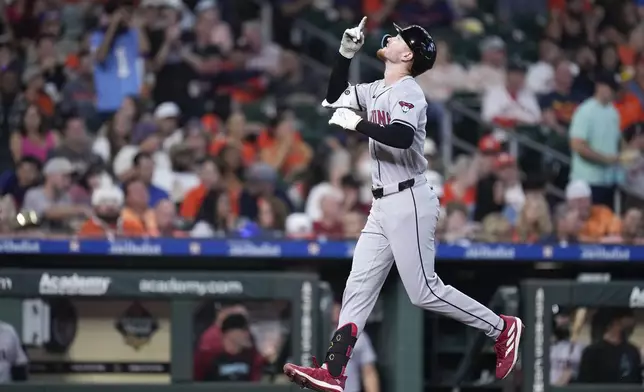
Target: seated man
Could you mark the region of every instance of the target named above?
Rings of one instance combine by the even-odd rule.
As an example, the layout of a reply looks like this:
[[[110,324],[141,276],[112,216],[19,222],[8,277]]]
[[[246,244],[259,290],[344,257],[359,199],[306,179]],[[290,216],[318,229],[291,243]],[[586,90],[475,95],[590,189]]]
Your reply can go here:
[[[77,234],[81,237],[108,238],[145,236],[146,232],[137,221],[127,218],[121,218],[121,210],[123,206],[124,200],[123,192],[117,187],[113,186],[100,188],[93,192],[92,197],[92,206],[94,211],[94,215],[86,220]]]
[[[598,323],[603,331],[601,339],[585,348],[582,354],[577,382],[582,383],[634,384],[641,385],[642,381],[641,368],[642,364],[639,349],[628,341],[629,336],[632,331],[632,312],[615,309],[602,309],[597,313]]]
[[[53,158],[46,162],[43,171],[46,180],[42,186],[32,188],[26,193],[22,207],[23,212],[34,212],[40,216],[44,223],[44,228],[54,231],[65,232],[71,229],[70,225],[74,220],[87,218],[92,214],[91,210],[86,206],[73,204],[68,192],[72,184],[71,178],[73,171],[73,167],[69,160],[62,158]]]
[[[203,375],[203,381],[260,381],[262,374],[264,363],[264,359],[253,346],[252,340],[247,319],[244,315],[236,313],[230,315],[224,319],[221,325],[221,345],[215,349],[210,351],[209,363]]]
[[[566,200],[567,206],[573,210],[577,211],[582,222],[582,226],[578,236],[579,241],[584,242],[598,242],[607,237],[620,235],[621,231],[621,220],[607,207],[603,205],[592,205],[592,192],[589,184],[581,180],[576,180],[569,183],[566,189]]]

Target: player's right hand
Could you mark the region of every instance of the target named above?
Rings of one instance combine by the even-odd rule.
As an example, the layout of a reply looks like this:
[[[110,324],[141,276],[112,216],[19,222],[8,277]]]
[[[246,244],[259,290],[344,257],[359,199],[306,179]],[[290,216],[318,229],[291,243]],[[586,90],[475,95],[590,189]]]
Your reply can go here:
[[[361,48],[364,43],[365,38],[364,35],[364,30],[367,18],[365,15],[362,19],[358,26],[345,30],[343,34],[341,42],[341,46],[339,50],[340,54],[346,58],[351,59],[355,54]]]

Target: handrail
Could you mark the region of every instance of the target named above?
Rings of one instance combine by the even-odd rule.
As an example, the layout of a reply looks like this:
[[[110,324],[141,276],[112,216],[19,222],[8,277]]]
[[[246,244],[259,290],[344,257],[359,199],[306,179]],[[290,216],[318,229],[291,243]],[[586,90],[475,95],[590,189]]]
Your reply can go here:
[[[262,32],[262,40],[264,44],[272,42],[273,22],[273,6],[271,1],[265,0],[251,0],[256,4],[260,6],[260,16]]]
[[[564,154],[549,147],[536,142],[528,137],[517,132],[511,129],[492,125],[482,119],[479,114],[457,101],[451,101],[447,103],[450,108],[486,127],[492,128],[493,127],[500,128],[506,130],[509,138],[515,140],[524,146],[547,155],[569,166],[571,161],[569,157]]]

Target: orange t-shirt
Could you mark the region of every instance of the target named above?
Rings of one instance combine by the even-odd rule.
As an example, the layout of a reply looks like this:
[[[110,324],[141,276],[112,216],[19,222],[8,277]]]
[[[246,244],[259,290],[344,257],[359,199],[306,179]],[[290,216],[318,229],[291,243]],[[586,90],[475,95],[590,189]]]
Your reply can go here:
[[[257,150],[252,144],[247,142],[242,143],[241,153],[244,166],[249,166],[255,162]],[[227,146],[227,141],[220,138],[212,142],[209,148],[209,152],[211,156],[217,156],[224,147]]]
[[[43,93],[39,93],[34,102],[31,103],[35,104],[45,116],[50,117],[54,115],[54,109],[55,105],[53,101],[47,94]]]
[[[644,111],[638,98],[632,92],[626,92],[622,98],[614,104],[620,116],[620,129],[624,130],[632,125],[640,122],[644,122]]]
[[[140,216],[135,212],[129,208],[125,207],[121,213],[121,217],[124,221],[127,220],[134,222],[132,223],[137,226],[139,230],[142,230],[149,235],[154,236],[158,236],[159,232],[156,223],[156,218],[154,212],[150,209],[146,210],[144,214]]]
[[[595,205],[591,207],[591,212],[590,216],[581,229],[579,237],[582,242],[597,242],[603,237],[613,235],[619,235],[621,232],[621,221],[608,207],[600,205]]]
[[[309,158],[304,149],[304,143],[299,133],[295,133],[292,148],[279,171],[283,174],[289,173],[293,168],[306,163]],[[260,133],[257,142],[257,144],[260,150],[274,150],[278,148],[278,146],[275,138],[270,135],[266,129]]]
[[[207,191],[204,185],[200,184],[199,186],[193,188],[186,194],[180,207],[180,216],[184,218],[193,220],[195,219],[203,201],[207,193]]]
[[[78,232],[79,237],[97,237],[102,238],[106,237],[111,233],[114,235],[121,237],[137,237],[147,235],[144,229],[135,221],[128,219],[120,219],[115,227],[109,227],[96,219],[97,218],[90,218],[84,222]]]
[[[631,46],[627,45],[620,45],[618,48],[618,55],[621,62],[624,66],[630,66],[634,65],[635,62],[636,52]]]
[[[465,193],[460,197],[457,196],[453,188],[453,181],[449,181],[444,184],[443,191],[443,195],[440,199],[441,205],[446,205],[452,202],[457,202],[462,203],[469,207],[471,207],[476,201],[476,187],[472,186],[466,189]]]

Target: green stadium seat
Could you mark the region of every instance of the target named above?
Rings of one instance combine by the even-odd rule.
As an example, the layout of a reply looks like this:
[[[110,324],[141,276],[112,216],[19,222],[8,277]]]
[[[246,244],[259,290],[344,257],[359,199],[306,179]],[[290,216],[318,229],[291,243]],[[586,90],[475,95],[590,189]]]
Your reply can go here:
[[[266,102],[261,100],[259,101],[250,103],[242,105],[241,109],[245,116],[248,122],[264,122],[268,121],[268,117],[264,109]]]
[[[326,28],[329,23],[328,19],[325,13],[319,10],[314,9],[311,7],[305,11],[301,14],[301,18],[320,28]]]
[[[292,108],[297,118],[302,124],[300,131],[302,137],[308,144],[315,145],[325,137],[323,130],[328,121],[328,117],[325,112],[321,112],[319,105],[302,105],[300,106],[296,106]]]

